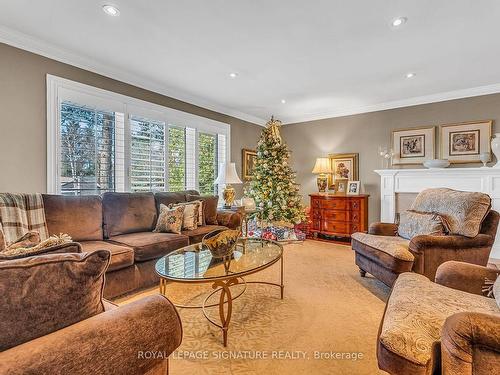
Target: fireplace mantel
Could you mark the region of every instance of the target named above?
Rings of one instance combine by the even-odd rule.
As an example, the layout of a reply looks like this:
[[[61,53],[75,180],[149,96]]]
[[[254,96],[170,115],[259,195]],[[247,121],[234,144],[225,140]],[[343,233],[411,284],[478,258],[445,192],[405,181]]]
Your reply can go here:
[[[396,194],[401,193],[417,193],[427,188],[434,188],[443,187],[465,191],[475,191],[487,193],[492,199],[492,208],[500,212],[500,168],[455,168],[433,169],[393,169],[375,170],[375,172],[381,176],[381,221],[393,223],[396,211]],[[490,258],[500,259],[500,235],[498,233]]]

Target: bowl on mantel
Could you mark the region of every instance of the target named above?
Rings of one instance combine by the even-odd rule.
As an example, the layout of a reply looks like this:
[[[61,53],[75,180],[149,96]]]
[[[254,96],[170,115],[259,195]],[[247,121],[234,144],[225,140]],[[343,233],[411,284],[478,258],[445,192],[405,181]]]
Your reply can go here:
[[[431,159],[424,161],[423,165],[427,168],[432,169],[446,168],[450,166],[450,162],[448,160],[444,159]]]

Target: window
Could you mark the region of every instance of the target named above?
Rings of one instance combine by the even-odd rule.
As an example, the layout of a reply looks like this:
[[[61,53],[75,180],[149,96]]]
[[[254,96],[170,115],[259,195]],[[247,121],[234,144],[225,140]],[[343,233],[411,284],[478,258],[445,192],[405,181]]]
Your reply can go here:
[[[186,158],[185,135],[185,130],[177,127],[169,127],[168,132],[168,184],[171,191],[178,191],[183,190],[186,184],[186,167],[185,162]]]
[[[165,177],[166,173],[165,168],[165,123],[163,122],[149,120],[132,116],[130,120],[130,189],[135,192],[142,191],[165,191],[166,182]]]
[[[213,194],[215,191],[215,186],[214,181],[217,174],[217,139],[216,135],[201,133],[199,135],[199,190],[201,194]]]
[[[61,162],[60,177],[60,190],[63,195],[96,194],[107,191],[115,191],[115,113],[79,105],[69,102],[62,102],[60,112],[61,121],[60,138],[60,158]]]
[[[177,191],[194,188],[204,194],[213,194],[218,187],[214,185],[219,163],[226,162],[229,154],[229,125],[82,84],[48,75],[47,80],[48,123],[47,132],[47,192],[71,195],[99,194],[108,191]]]

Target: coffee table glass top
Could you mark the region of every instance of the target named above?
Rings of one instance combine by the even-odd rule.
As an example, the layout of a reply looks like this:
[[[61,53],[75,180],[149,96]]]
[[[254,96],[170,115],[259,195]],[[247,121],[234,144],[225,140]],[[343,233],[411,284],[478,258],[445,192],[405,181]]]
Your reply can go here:
[[[187,246],[177,250],[159,259],[155,267],[156,271],[160,277],[171,280],[200,282],[204,280],[221,279],[229,277],[242,276],[253,273],[261,269],[266,268],[278,261],[282,257],[283,249],[281,245],[273,241],[258,239],[249,239],[245,238],[239,240],[235,250],[230,261],[227,271],[223,259],[213,258],[210,251],[200,243]]]

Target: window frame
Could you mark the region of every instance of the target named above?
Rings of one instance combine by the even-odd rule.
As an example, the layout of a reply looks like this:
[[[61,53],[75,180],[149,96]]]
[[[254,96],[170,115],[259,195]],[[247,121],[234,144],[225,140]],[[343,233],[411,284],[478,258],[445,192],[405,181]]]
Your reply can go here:
[[[124,191],[131,192],[130,179],[130,146],[131,142],[130,123],[130,116],[138,116],[155,121],[161,121],[165,123],[165,155],[168,155],[168,127],[171,126],[184,129],[189,128],[195,129],[195,164],[194,189],[199,189],[198,169],[199,161],[199,151],[198,136],[200,132],[217,136],[222,135],[226,136],[225,147],[225,159],[230,161],[231,144],[230,139],[230,125],[225,123],[167,107],[77,82],[67,79],[48,74],[46,75],[47,88],[47,194],[61,194],[60,173],[61,164],[60,133],[60,110],[62,102],[71,100],[79,104],[94,106],[99,109],[122,113],[124,118],[124,150],[125,154],[124,167],[125,178]],[[169,191],[168,178],[168,161],[166,157],[165,164],[165,186]]]

